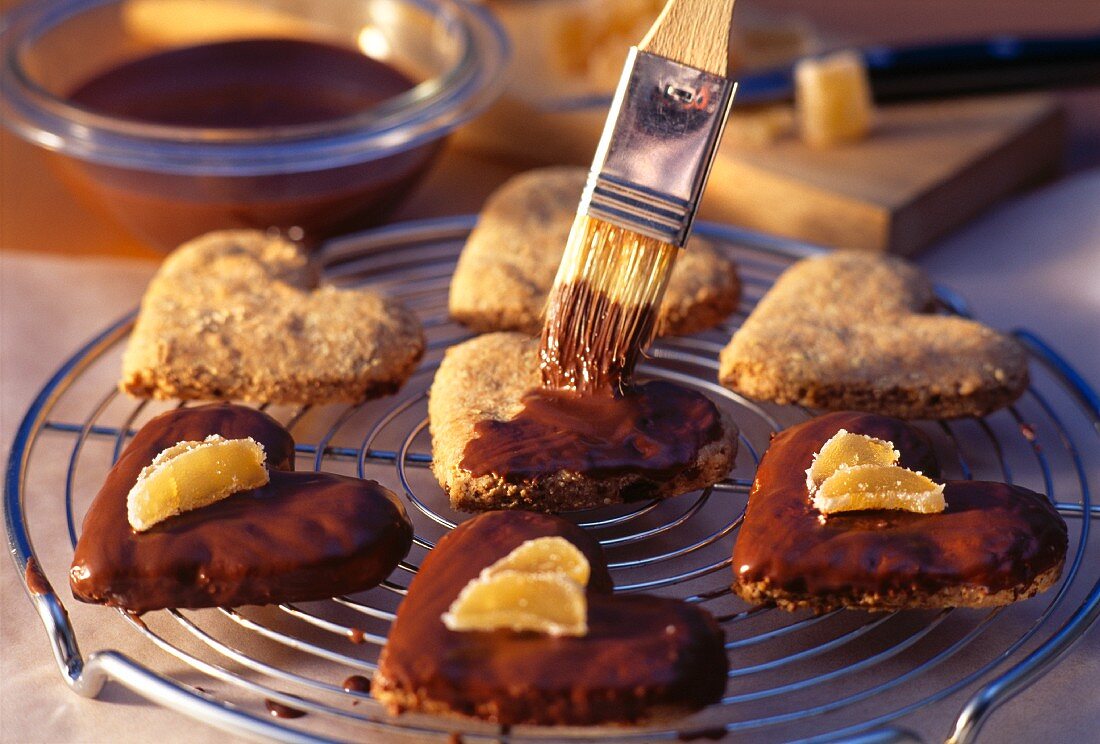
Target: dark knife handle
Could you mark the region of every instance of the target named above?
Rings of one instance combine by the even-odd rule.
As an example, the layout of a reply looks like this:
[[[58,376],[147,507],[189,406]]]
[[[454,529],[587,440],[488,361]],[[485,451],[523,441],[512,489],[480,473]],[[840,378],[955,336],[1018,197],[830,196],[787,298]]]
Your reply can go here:
[[[973,94],[1060,87],[1080,87],[1100,84],[1100,35],[1060,38],[1029,38],[1003,37],[987,40],[901,47],[875,47],[862,50],[867,64],[875,99],[879,101],[911,100]]]

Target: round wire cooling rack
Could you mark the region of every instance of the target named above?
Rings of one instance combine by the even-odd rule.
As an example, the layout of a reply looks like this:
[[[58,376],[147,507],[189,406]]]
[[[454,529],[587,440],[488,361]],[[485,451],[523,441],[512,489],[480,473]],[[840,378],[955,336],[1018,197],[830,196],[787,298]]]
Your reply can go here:
[[[295,605],[153,612],[138,617],[70,602],[73,618],[41,572],[33,542],[76,541],[82,514],[127,440],[142,424],[171,404],[131,401],[114,388],[120,351],[135,318],[130,313],[75,353],[44,386],[16,434],[6,474],[5,509],[11,551],[50,639],[63,676],[74,692],[94,698],[109,679],[165,706],[236,734],[294,742],[361,740],[383,732],[433,740],[461,730],[464,741],[729,738],[889,741],[915,740],[911,714],[935,711],[934,719],[955,742],[972,742],[990,713],[1049,669],[1100,615],[1100,541],[1090,539],[1090,526],[1100,511],[1091,501],[1089,481],[1097,479],[1100,400],[1077,374],[1036,336],[1021,330],[1015,334],[1032,355],[1033,384],[1017,404],[983,419],[918,423],[934,439],[947,476],[1013,481],[1049,494],[1070,525],[1070,548],[1062,581],[1048,593],[1003,609],[882,612],[839,611],[818,615],[747,606],[730,593],[730,558],[755,466],[772,433],[812,415],[805,409],[756,403],[716,385],[717,353],[782,270],[813,248],[726,227],[702,224],[697,228],[736,259],[744,286],[741,307],[722,327],[691,337],[661,339],[640,370],[641,376],[669,379],[701,390],[730,412],[741,431],[737,465],[723,482],[693,494],[566,515],[594,533],[606,551],[618,592],[653,591],[705,606],[725,628],[731,669],[724,700],[691,717],[654,727],[575,729],[497,726],[408,714],[392,718],[360,688],[373,671],[398,604],[426,551],[464,516],[452,511],[431,474],[426,393],[444,349],[470,335],[447,317],[447,292],[455,261],[475,218],[463,217],[393,226],[332,242],[319,253],[328,281],[340,286],[372,285],[400,298],[421,315],[429,341],[425,360],[401,392],[352,407],[266,408],[296,436],[299,466],[374,478],[406,498],[416,535],[410,555],[383,585],[360,594]],[[118,618],[111,628],[140,658],[109,648],[83,656],[76,637],[107,616]],[[939,292],[944,312],[967,314],[962,300],[945,290]],[[67,458],[62,474],[47,474],[40,461]],[[280,703],[306,715],[291,719],[268,715]]]

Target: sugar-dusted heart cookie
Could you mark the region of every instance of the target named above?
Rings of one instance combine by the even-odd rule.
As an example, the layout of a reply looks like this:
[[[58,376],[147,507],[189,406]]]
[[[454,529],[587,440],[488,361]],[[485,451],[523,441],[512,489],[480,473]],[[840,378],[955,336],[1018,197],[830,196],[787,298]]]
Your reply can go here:
[[[342,290],[327,286],[316,288],[316,278],[302,249],[294,243],[254,230],[212,232],[184,244],[168,257],[148,287],[123,360],[121,388],[132,395],[188,399],[235,399],[300,404],[359,400],[393,392],[403,384],[424,352],[423,334],[417,318],[398,303],[368,290]]]
[[[963,606],[982,607],[1008,604],[1046,590],[1058,580],[1067,550],[1067,527],[1046,497],[1017,486],[981,481],[948,481],[943,492],[947,509],[935,515],[889,510],[841,512],[823,517],[811,504],[806,477],[815,453],[841,429],[894,443],[902,466],[938,479],[939,469],[930,443],[921,431],[898,419],[865,413],[839,412],[818,417],[775,435],[760,463],[733,554],[734,591],[750,603],[773,602],[788,610],[806,606],[821,611],[844,607],[885,610]]]
[[[140,612],[169,607],[211,607],[313,600],[359,591],[375,585],[390,574],[411,547],[412,526],[398,498],[375,482],[318,472],[293,472],[294,443],[288,431],[264,413],[228,403],[173,410],[153,419],[140,429],[114,466],[86,514],[69,575],[75,598]],[[127,516],[127,495],[141,471],[158,453],[182,441],[201,441],[213,433],[232,440],[250,437],[264,446],[270,471],[269,484],[168,519],[139,534],[131,529]]]
[[[586,178],[586,170],[575,167],[556,167],[533,170],[512,178],[490,197],[462,252],[452,280],[449,304],[452,318],[480,332],[512,330],[538,335],[542,325],[542,315],[577,209]],[[658,335],[693,334],[717,324],[737,308],[740,288],[734,264],[705,239],[693,238],[677,258],[658,317]]]
[[[648,382],[620,398],[606,396],[535,395],[541,384],[537,358],[538,340],[519,333],[497,333],[480,336],[448,349],[432,384],[429,405],[434,474],[449,495],[452,507],[465,510],[520,508],[554,512],[677,495],[721,481],[732,466],[736,451],[737,428],[708,398],[695,391],[665,382]]]
[[[491,512],[467,521],[441,539],[423,563],[399,609],[372,683],[372,694],[392,709],[473,716],[503,724],[587,725],[611,722],[629,723],[672,713],[683,713],[718,701],[724,691],[727,669],[723,632],[704,609],[678,600],[642,595],[612,596],[607,564],[597,543],[582,530],[561,518],[526,512]],[[451,631],[441,618],[464,587],[482,571],[530,539],[563,536],[583,552],[592,566],[587,595],[587,634],[580,636],[558,636],[501,629],[489,631]]]
[[[855,409],[908,418],[944,418],[982,415],[1008,404],[1021,395],[1028,382],[1026,353],[1015,341],[974,321],[929,313],[933,302],[932,288],[923,273],[898,258],[853,252],[837,252],[800,261],[786,270],[721,353],[719,379],[727,387],[753,398],[833,410]]]

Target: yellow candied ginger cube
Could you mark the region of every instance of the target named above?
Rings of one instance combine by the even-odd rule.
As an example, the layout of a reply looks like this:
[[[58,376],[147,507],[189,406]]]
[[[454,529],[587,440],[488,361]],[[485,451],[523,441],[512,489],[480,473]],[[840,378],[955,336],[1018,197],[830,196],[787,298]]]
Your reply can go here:
[[[810,146],[825,147],[859,141],[867,136],[873,125],[874,107],[868,75],[862,57],[855,51],[841,51],[817,58],[808,58],[801,61],[795,67],[796,104],[802,137]]]

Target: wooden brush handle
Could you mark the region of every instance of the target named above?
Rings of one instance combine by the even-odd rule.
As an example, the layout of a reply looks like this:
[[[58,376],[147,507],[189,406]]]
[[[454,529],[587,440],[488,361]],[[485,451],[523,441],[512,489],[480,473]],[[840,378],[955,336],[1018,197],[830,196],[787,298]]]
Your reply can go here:
[[[668,0],[667,4],[649,31],[638,46],[640,50],[668,58],[686,65],[728,78],[729,42],[734,0]]]

